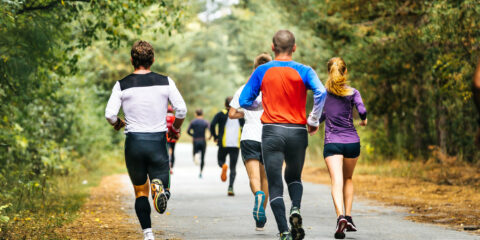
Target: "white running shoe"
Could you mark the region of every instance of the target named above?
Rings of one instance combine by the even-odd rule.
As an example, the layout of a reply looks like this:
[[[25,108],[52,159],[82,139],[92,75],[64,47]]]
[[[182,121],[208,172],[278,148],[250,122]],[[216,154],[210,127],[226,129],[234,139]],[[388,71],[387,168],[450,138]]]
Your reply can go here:
[[[152,240],[156,239],[154,237],[154,235],[151,228],[147,228],[149,229],[144,229],[143,232],[144,236],[144,240]]]

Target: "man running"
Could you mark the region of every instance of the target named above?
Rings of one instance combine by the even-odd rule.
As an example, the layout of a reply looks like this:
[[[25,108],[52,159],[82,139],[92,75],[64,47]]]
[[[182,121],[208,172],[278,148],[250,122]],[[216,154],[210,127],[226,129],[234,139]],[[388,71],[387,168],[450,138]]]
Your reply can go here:
[[[209,126],[209,123],[203,119],[203,110],[198,108],[195,112],[195,118],[190,124],[188,128],[187,132],[193,139],[193,156],[196,163],[198,162],[197,157],[200,153],[200,169],[199,178],[202,178],[202,174],[204,166],[204,160],[206,149],[206,142],[205,133]]]
[[[473,81],[473,89],[472,87],[474,101],[476,106],[479,113],[480,115],[480,60],[479,58]],[[478,121],[479,127],[477,131],[476,139],[476,143],[479,148],[480,146],[480,117],[479,115]]]
[[[268,185],[264,168],[261,147],[262,125],[260,118],[263,112],[261,105],[253,111],[241,109],[239,103],[239,98],[245,84],[236,91],[236,92],[230,104],[229,117],[231,119],[245,118],[245,124],[242,132],[240,145],[242,156],[249,178],[251,191],[255,196],[255,202],[253,210],[253,214],[256,224],[256,230],[259,231],[263,230],[266,222],[265,208],[266,208],[268,197]],[[272,60],[271,55],[264,53],[256,57],[254,61],[254,69],[261,65],[266,63]],[[261,94],[257,97],[256,101],[261,102]]]
[[[187,111],[185,103],[172,78],[149,71],[154,61],[154,49],[147,41],[136,41],[131,50],[131,62],[134,67],[134,72],[121,80],[115,83],[105,111],[105,116],[108,121],[117,130],[121,129],[125,124],[123,120],[117,117],[118,112],[121,106],[125,115],[126,123],[125,131],[126,135],[125,148],[125,157],[127,169],[134,188],[136,197],[135,204],[135,210],[144,234],[144,240],[154,240],[154,235],[151,228],[150,207],[148,199],[149,187],[151,184],[152,196],[155,209],[161,214],[165,212],[170,195],[169,188],[170,184],[169,173],[170,169],[166,143],[166,136],[167,128],[166,119],[168,102],[170,101],[176,113],[176,118],[168,134],[170,138],[177,138]]]
[[[210,129],[211,134],[218,146],[218,155],[217,153],[218,165],[222,168],[221,179],[224,183],[227,178],[227,171],[229,167],[226,163],[226,158],[229,154],[230,164],[230,174],[228,192],[228,196],[234,196],[233,186],[236,174],[236,167],[239,151],[241,128],[244,124],[244,119],[228,119],[228,112],[230,108],[231,96],[230,96],[225,99],[225,109],[216,114],[211,122]],[[218,134],[216,129],[218,124]]]
[[[305,234],[302,225],[302,219],[300,213],[300,207],[303,190],[301,175],[304,163],[306,148],[308,144],[308,136],[307,131],[312,135],[318,131],[319,120],[326,97],[326,91],[312,68],[293,61],[291,56],[296,49],[294,34],[287,30],[279,30],[273,37],[272,49],[275,54],[275,60],[260,66],[255,70],[242,92],[240,98],[240,106],[247,109],[256,107],[255,100],[262,91],[262,103],[264,110],[261,120],[263,124],[262,139],[263,156],[268,182],[270,198],[270,204],[275,217],[280,234],[280,239],[303,239]],[[292,203],[289,220],[291,225],[290,232],[287,224],[283,194],[282,167],[284,160],[286,165],[284,178],[288,186],[288,190]],[[314,105],[307,121],[305,106],[306,106],[307,89],[313,90]]]
[[[176,138],[171,138],[167,136],[167,143],[169,152],[169,156],[170,168],[171,168],[170,173],[171,175],[173,173],[173,169],[175,161],[175,147],[177,140]],[[173,124],[175,120],[175,116],[173,112],[173,108],[169,105],[168,107],[166,121],[168,130],[171,130]]]

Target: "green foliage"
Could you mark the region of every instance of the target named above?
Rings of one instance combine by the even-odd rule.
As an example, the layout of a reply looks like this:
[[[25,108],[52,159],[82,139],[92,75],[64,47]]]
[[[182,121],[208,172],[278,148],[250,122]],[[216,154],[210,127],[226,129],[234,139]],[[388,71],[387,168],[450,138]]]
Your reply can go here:
[[[430,153],[429,146],[439,146],[444,152],[468,161],[477,161],[480,156],[473,143],[473,137],[476,126],[475,120],[477,115],[471,100],[471,81],[478,56],[480,33],[478,26],[480,19],[480,5],[476,0],[453,1],[367,1],[363,0],[333,1],[324,0],[312,1],[280,1],[291,18],[310,29],[314,30],[318,36],[328,42],[335,54],[344,58],[348,65],[352,85],[360,90],[369,110],[371,135],[376,137],[366,137],[369,144],[376,147],[374,153],[386,156],[410,159],[421,158],[426,159]]]
[[[48,202],[38,200],[54,194],[55,179],[61,176],[71,176],[83,169],[93,169],[99,166],[95,163],[104,153],[113,150],[112,144],[118,143],[118,138],[111,139],[111,131],[103,118],[104,106],[99,104],[98,93],[104,91],[103,87],[92,85],[89,81],[93,75],[88,71],[90,63],[85,63],[89,52],[85,49],[100,40],[105,46],[103,50],[121,45],[128,38],[127,33],[141,33],[149,19],[155,19],[155,25],[150,27],[147,31],[169,34],[180,24],[185,8],[182,2],[173,0],[157,1],[92,1],[70,0],[12,1],[0,0],[0,103],[0,185],[0,206],[11,204],[1,215],[30,211],[51,207]]]

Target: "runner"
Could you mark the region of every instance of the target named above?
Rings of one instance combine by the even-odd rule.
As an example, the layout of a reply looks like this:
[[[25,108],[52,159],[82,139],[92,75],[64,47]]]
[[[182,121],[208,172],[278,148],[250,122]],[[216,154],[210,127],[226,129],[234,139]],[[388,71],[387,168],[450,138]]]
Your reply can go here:
[[[105,111],[106,120],[118,131],[125,125],[126,140],[125,145],[125,157],[127,169],[134,188],[136,197],[135,204],[135,210],[144,234],[144,239],[149,240],[155,239],[151,228],[150,209],[148,198],[149,190],[151,184],[152,196],[155,209],[160,213],[165,212],[170,194],[169,160],[167,150],[166,135],[167,127],[166,120],[168,101],[170,101],[176,113],[176,118],[168,134],[170,138],[177,138],[187,110],[185,103],[173,80],[168,77],[150,71],[150,67],[154,61],[154,49],[147,41],[136,41],[131,50],[131,62],[135,69],[133,73],[115,83]],[[126,122],[116,116],[122,106]]]
[[[352,113],[354,105],[357,109],[361,120],[360,126],[367,126],[367,113],[359,91],[348,86],[347,77],[347,67],[343,59],[336,57],[329,60],[327,65],[328,71],[328,78],[326,84],[326,88],[328,93],[324,110],[320,122],[326,121],[325,126],[325,134],[324,157],[330,174],[332,185],[331,192],[337,215],[337,224],[334,237],[338,239],[345,239],[345,229],[348,231],[357,231],[356,227],[352,220],[351,213],[353,198],[353,184],[352,177],[356,163],[360,154],[360,140],[353,123]]]
[[[260,120],[263,110],[261,105],[253,111],[240,109],[239,100],[240,95],[245,85],[242,85],[236,92],[230,104],[229,117],[231,119],[237,119],[245,117],[245,124],[242,133],[240,146],[243,160],[249,177],[251,191],[255,196],[255,202],[253,211],[253,215],[256,223],[256,230],[260,231],[264,229],[266,221],[265,209],[267,204],[268,196],[268,185],[264,168],[261,149],[262,124]],[[256,57],[254,63],[255,70],[260,65],[264,64],[272,60],[271,55],[264,53]],[[257,102],[261,102],[261,93],[256,100]]]
[[[473,86],[472,88],[474,101],[477,108],[479,114],[480,114],[480,60],[479,58],[473,81]],[[480,149],[480,116],[479,116],[478,121],[479,127],[477,131],[476,140],[477,147],[479,147]]]
[[[168,134],[167,137],[167,142],[169,153],[170,170],[170,174],[173,174],[173,169],[175,161],[175,147],[177,140],[178,139],[168,137]],[[167,129],[170,130],[175,120],[175,116],[173,112],[173,109],[170,104],[168,107],[167,114],[166,123],[167,121]]]
[[[236,174],[236,166],[238,158],[241,132],[241,128],[244,123],[244,119],[228,119],[228,112],[230,108],[231,96],[230,96],[225,99],[225,109],[216,114],[211,122],[210,129],[211,134],[218,146],[218,153],[217,157],[218,161],[218,165],[222,168],[221,179],[224,183],[227,178],[227,171],[229,167],[226,163],[226,158],[229,154],[230,164],[230,174],[228,190],[228,196],[234,196],[233,186]],[[218,135],[216,128],[218,124]]]
[[[281,239],[303,239],[305,234],[302,225],[302,218],[300,214],[301,200],[303,192],[303,186],[301,180],[301,173],[303,168],[306,148],[308,144],[308,136],[307,131],[312,135],[318,131],[318,125],[326,95],[325,89],[312,68],[293,61],[291,56],[296,49],[294,34],[287,30],[279,30],[273,37],[272,49],[275,54],[275,60],[260,66],[255,70],[241,93],[239,101],[241,107],[248,109],[256,108],[257,103],[255,100],[262,91],[262,103],[264,110],[261,119],[263,124],[262,137],[263,158],[268,182],[270,198],[270,204],[276,220]],[[292,203],[290,211],[290,218],[291,230],[289,230],[286,218],[283,196],[282,165],[285,160],[286,165],[284,178],[288,186],[288,190]],[[313,109],[307,120],[305,108],[308,88],[313,91],[314,103]]]
[[[199,178],[202,178],[202,174],[204,165],[204,160],[206,149],[206,142],[205,133],[209,126],[209,123],[203,119],[203,109],[197,109],[195,113],[195,118],[190,124],[188,128],[187,132],[193,139],[193,154],[195,163],[199,162],[198,161],[198,154],[200,154],[201,161],[200,162],[200,169]]]

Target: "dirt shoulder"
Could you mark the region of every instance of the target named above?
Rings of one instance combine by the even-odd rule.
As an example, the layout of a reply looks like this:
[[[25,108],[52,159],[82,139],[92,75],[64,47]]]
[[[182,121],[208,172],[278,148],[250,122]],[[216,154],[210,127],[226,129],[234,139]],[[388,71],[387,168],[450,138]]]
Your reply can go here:
[[[354,177],[355,195],[383,202],[392,205],[406,207],[410,214],[407,218],[414,221],[443,225],[454,228],[458,230],[464,230],[478,234],[480,234],[480,193],[478,188],[475,184],[458,186],[454,185],[439,184],[422,180],[417,178],[405,177],[389,177],[376,174],[355,173]],[[325,167],[317,167],[307,166],[304,170],[303,175],[303,179],[310,182],[326,184],[330,184],[330,180],[328,172]]]
[[[82,207],[77,218],[70,223],[56,230],[57,235],[70,239],[141,239],[142,233],[136,219],[131,216],[127,215],[123,209],[128,206],[123,206],[122,200],[128,192],[124,191],[122,179],[122,174],[103,177],[98,187],[92,188],[90,196]]]

